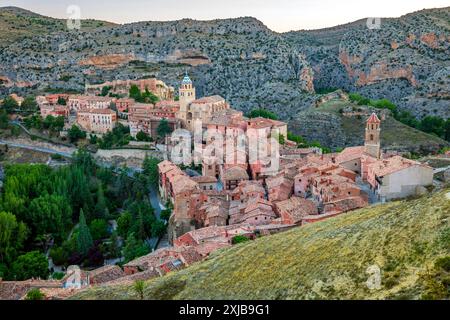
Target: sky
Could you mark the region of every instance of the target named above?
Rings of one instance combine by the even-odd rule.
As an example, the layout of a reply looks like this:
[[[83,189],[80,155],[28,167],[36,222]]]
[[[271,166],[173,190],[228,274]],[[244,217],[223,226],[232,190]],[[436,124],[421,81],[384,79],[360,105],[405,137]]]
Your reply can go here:
[[[81,19],[89,18],[109,21],[117,23],[125,23],[141,21],[163,21],[187,18],[206,20],[222,18],[233,18],[245,16],[251,16],[260,20],[271,29],[278,32],[305,29],[316,29],[330,27],[368,17],[398,17],[407,13],[427,8],[433,8],[450,6],[450,0],[308,0],[165,0],[111,0],[105,1],[83,0],[11,0],[0,0],[0,6],[18,6],[40,14],[58,18],[68,18],[67,10],[70,5],[77,5],[80,9]]]

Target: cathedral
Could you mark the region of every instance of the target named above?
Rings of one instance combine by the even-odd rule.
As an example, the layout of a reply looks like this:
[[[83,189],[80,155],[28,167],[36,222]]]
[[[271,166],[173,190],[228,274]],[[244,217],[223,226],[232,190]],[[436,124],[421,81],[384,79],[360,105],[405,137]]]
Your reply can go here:
[[[180,109],[177,117],[182,120],[184,127],[190,131],[194,131],[194,125],[195,121],[201,121],[202,124],[208,122],[216,112],[223,111],[229,109],[230,107],[222,97],[217,95],[205,97],[198,99],[196,97],[196,91],[194,86],[190,77],[186,74],[181,83],[179,91],[179,97]]]

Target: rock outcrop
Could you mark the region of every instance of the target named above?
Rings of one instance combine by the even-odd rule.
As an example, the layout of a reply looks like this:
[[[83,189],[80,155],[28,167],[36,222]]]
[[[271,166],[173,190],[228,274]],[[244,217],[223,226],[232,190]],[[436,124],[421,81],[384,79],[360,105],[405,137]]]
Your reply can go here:
[[[424,10],[406,15],[396,19],[381,19],[380,29],[368,29],[364,19],[353,23],[321,30],[292,32],[285,34],[286,38],[305,54],[307,60],[314,70],[314,84],[316,89],[340,88],[350,92],[358,92],[373,99],[388,98],[402,109],[409,111],[418,117],[429,115],[437,115],[445,118],[450,117],[450,111],[448,99],[450,90],[448,85],[450,60],[450,8]]]

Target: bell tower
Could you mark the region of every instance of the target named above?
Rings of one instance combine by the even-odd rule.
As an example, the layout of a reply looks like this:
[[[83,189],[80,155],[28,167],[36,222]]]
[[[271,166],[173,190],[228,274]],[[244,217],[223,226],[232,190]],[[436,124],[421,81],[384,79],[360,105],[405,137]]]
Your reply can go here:
[[[375,113],[372,114],[367,121],[366,125],[365,134],[365,153],[366,153],[377,159],[381,159],[381,148],[380,143],[381,121]]]
[[[186,72],[185,76],[182,81],[181,84],[179,91],[179,99],[180,105],[179,118],[180,118],[186,123],[187,118],[189,111],[189,107],[190,103],[196,100],[196,95],[195,88],[190,78]]]

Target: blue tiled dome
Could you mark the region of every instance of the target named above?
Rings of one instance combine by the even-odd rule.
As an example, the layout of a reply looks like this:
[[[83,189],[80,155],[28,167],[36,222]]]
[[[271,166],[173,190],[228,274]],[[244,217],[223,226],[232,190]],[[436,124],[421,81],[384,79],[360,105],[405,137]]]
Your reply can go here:
[[[192,84],[192,82],[190,78],[187,73],[186,74],[182,81],[182,84]]]

